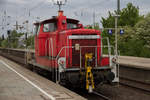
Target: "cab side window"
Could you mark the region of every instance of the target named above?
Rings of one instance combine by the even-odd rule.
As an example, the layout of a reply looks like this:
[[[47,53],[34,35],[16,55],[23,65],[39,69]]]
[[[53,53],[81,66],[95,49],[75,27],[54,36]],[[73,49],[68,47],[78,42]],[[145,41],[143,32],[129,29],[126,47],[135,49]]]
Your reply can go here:
[[[44,24],[43,31],[44,32],[49,32],[49,24]]]
[[[77,24],[71,23],[67,23],[67,29],[76,29],[77,28]]]
[[[56,31],[57,27],[56,23],[46,23],[45,25],[44,23],[43,32],[52,32]]]

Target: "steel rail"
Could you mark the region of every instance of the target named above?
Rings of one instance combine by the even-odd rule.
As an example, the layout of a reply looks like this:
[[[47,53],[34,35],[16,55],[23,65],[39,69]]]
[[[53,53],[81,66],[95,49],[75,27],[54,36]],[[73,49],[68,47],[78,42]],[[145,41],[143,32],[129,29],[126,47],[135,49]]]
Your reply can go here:
[[[144,84],[145,86],[150,88],[150,85],[147,83],[141,82],[134,80],[126,78],[121,78],[120,76],[120,80],[125,80],[127,82],[122,82],[120,81],[119,83],[124,86],[125,86],[139,90],[143,92],[145,92],[149,94],[150,94],[150,89],[148,90],[149,89],[144,89]],[[134,85],[129,84],[131,83],[134,83]],[[138,86],[135,85],[138,84]],[[139,87],[140,84],[141,87]],[[142,87],[143,87],[143,88],[142,89]]]
[[[92,93],[101,97],[106,100],[112,100],[110,98],[102,94],[95,91]]]

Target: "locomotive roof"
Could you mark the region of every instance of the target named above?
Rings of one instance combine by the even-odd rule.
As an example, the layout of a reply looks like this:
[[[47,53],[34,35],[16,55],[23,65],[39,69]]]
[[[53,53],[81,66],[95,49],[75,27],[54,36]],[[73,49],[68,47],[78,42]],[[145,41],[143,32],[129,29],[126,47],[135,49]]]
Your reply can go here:
[[[79,21],[79,20],[68,18],[67,17],[67,22],[72,23],[78,23]]]
[[[39,22],[33,24],[36,25],[47,23],[52,22],[57,22],[57,17],[55,17],[53,18],[49,19]],[[80,21],[75,19],[69,18],[67,18],[67,22],[72,23],[78,23]]]

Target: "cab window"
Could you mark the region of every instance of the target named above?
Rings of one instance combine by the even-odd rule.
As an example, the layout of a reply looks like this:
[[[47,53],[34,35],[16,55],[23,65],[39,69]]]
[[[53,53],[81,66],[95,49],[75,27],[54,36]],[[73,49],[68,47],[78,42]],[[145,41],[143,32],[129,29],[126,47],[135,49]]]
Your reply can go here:
[[[45,25],[44,23],[43,32],[52,32],[56,31],[57,27],[56,23],[46,23]]]
[[[77,28],[77,24],[71,23],[67,23],[67,29],[76,29]]]

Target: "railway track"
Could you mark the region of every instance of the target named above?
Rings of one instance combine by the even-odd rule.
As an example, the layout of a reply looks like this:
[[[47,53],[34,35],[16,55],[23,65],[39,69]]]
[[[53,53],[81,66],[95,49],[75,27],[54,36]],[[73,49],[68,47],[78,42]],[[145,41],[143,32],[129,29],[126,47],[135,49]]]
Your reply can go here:
[[[80,89],[76,88],[73,88],[65,87],[72,91],[80,95],[89,100],[111,100],[111,98],[102,93],[98,92],[100,91],[95,91],[91,93],[89,93],[84,89],[78,88]]]
[[[138,90],[147,94],[150,94],[150,84],[138,81],[129,79],[127,78],[120,77],[120,84],[124,86],[125,86]]]
[[[95,92],[94,90],[93,94],[97,95],[104,99],[105,100],[112,100],[110,98],[98,92]]]

